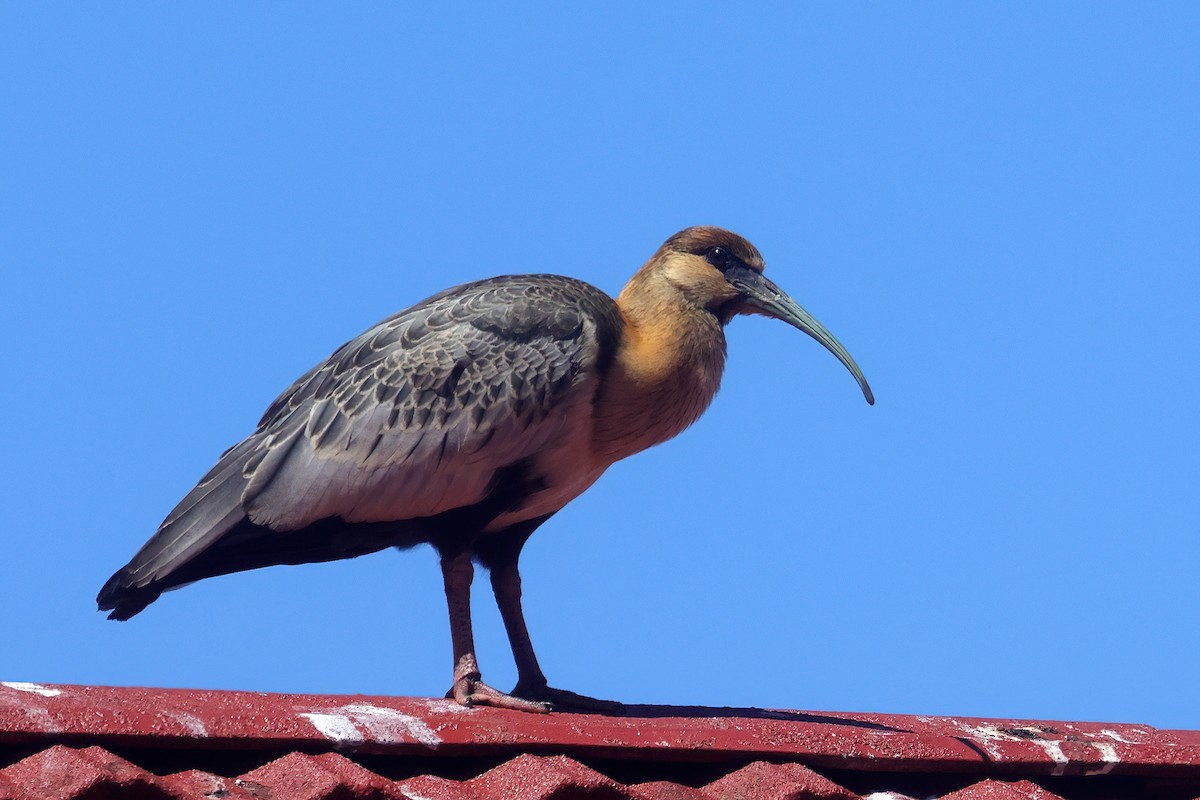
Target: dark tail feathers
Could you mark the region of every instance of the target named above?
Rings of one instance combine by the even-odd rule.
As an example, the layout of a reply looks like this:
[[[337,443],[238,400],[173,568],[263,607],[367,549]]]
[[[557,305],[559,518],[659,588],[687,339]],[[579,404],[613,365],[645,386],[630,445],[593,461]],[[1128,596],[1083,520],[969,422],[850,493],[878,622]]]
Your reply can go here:
[[[164,592],[206,578],[277,565],[294,565],[352,558],[379,551],[392,546],[409,547],[427,539],[421,525],[409,522],[391,523],[348,523],[331,517],[297,531],[277,532],[244,519],[206,549],[165,575],[142,586],[136,586],[132,562],[109,578],[97,596],[100,611],[110,611],[109,619],[126,620],[140,612]]]
[[[140,612],[159,597],[163,590],[161,586],[152,585],[143,587],[134,587],[126,584],[130,577],[130,570],[126,566],[111,576],[101,589],[96,599],[100,611],[111,611],[107,619],[122,621],[127,620]]]

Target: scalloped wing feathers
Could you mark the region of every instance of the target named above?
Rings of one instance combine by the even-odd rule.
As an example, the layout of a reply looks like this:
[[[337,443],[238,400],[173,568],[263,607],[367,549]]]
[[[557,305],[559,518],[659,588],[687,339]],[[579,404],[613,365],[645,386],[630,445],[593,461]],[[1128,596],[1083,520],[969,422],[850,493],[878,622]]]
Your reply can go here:
[[[621,323],[614,301],[596,288],[568,277],[537,275],[494,278],[450,289],[391,317],[357,337],[298,380],[270,406],[254,434],[228,451],[201,483],[177,507],[129,566],[139,585],[164,575],[205,549],[243,518],[278,531],[296,530],[331,516],[350,522],[383,522],[425,517],[483,501],[498,470],[549,448],[561,447],[582,413],[590,414],[599,372],[614,351]]]

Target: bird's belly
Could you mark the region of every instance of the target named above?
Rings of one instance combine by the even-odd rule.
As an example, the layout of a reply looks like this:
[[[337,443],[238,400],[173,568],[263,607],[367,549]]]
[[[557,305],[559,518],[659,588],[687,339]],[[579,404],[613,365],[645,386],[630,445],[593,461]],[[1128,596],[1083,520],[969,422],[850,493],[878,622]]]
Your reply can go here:
[[[539,457],[532,466],[531,473],[540,486],[513,509],[498,516],[485,528],[486,533],[500,531],[516,523],[549,515],[558,511],[589,488],[605,471],[608,464],[596,465],[585,448],[575,445],[562,447]]]

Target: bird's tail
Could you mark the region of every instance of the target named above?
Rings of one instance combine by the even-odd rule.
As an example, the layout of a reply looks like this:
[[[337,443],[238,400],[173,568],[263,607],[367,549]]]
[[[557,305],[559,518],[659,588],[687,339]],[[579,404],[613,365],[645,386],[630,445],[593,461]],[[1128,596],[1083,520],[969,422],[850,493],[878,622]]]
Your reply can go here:
[[[243,471],[253,446],[251,437],[223,454],[217,464],[166,518],[157,531],[128,564],[112,575],[99,592],[96,600],[101,611],[110,611],[109,619],[124,620],[134,616],[159,597],[163,591],[191,581],[175,574],[240,523],[247,522],[241,501],[247,479]]]
[[[138,613],[166,591],[211,577],[272,566],[304,564],[352,558],[393,547],[409,547],[425,540],[424,529],[412,522],[384,523],[346,523],[336,518],[327,518],[295,531],[279,532],[243,518],[209,546],[166,574],[143,585],[138,585],[136,572],[128,565],[113,575],[101,590],[97,600],[101,610],[110,611],[109,619],[126,620]]]
[[[152,584],[148,586],[137,587],[132,585],[132,575],[129,567],[124,567],[112,575],[104,585],[97,596],[97,603],[100,611],[109,611],[108,619],[122,621],[127,620],[141,611],[160,596],[165,587]]]

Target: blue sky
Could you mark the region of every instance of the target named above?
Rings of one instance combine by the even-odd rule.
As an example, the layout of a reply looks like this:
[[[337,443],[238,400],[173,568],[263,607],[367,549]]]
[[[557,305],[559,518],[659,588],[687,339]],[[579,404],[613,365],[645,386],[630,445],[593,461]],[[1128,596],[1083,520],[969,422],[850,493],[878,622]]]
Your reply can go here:
[[[553,685],[628,702],[1123,721],[1200,728],[1198,613],[1200,432],[1192,405],[1200,380],[1200,8],[1193,4],[764,4],[755,8],[645,3],[523,7],[182,3],[154,6],[29,3],[0,9],[0,250],[4,266],[5,557],[0,564],[0,602],[6,610],[5,680],[439,696],[450,683],[449,639],[437,560],[429,549],[218,578],[171,593],[129,623],[106,622],[92,602],[101,582],[128,559],[223,449],[248,433],[273,396],[338,345],[380,319],[444,287],[492,274],[551,271],[581,277],[614,294],[666,236],[691,223],[739,230],[764,251],[770,274],[844,342],[870,379],[879,403],[869,408],[838,361],[794,328],[758,317],[733,322],[724,388],[703,420],[674,441],[621,463],[535,535],[523,558],[527,613],[541,661]],[[516,675],[486,581],[476,594],[476,632],[485,679],[507,689]]]

